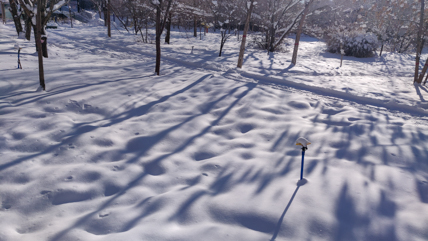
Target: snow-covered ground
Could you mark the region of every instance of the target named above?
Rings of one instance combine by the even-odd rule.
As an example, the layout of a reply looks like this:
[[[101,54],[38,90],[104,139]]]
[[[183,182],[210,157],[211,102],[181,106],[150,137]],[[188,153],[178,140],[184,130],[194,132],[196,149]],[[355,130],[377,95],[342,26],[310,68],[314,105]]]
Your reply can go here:
[[[362,59],[344,57],[344,67],[339,68],[340,56],[326,53],[324,43],[306,36],[300,46],[297,66],[290,66],[291,52],[270,54],[254,48],[247,49],[243,70],[235,68],[239,43],[234,36],[226,44],[222,58],[218,56],[220,34],[211,32],[201,40],[192,38],[190,32],[173,31],[171,45],[163,45],[163,59],[160,76],[154,76],[154,45],[137,42],[138,36],[114,29],[112,39],[107,38],[105,27],[94,24],[83,25],[75,23],[73,30],[64,24],[55,30],[49,30],[49,58],[44,60],[47,92],[38,91],[38,65],[33,40],[29,42],[16,38],[13,26],[9,24],[0,26],[0,241],[132,240],[326,240],[330,241],[371,240],[428,240],[428,91],[426,87],[413,85],[414,56],[388,53],[381,57]],[[305,156],[305,182],[297,184],[300,177],[301,151],[294,141],[302,135],[312,142]],[[17,51],[14,46],[17,42],[22,48],[22,69],[16,69]]]

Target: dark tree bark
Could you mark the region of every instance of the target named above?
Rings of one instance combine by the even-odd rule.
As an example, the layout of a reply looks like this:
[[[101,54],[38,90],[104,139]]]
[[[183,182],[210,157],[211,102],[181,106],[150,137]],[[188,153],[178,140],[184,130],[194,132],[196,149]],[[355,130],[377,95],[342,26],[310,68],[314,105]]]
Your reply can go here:
[[[197,19],[195,15],[194,18],[194,37],[197,37]]]
[[[110,11],[110,0],[107,0],[107,23],[108,33],[108,37],[111,37],[111,26]]]
[[[18,15],[17,3],[16,0],[9,0],[10,5],[11,13],[12,14],[15,25],[16,30],[18,35],[18,37],[20,33],[23,32],[22,24],[21,23],[20,19],[20,15]]]
[[[166,30],[167,30],[165,38],[165,43],[170,44],[171,27],[172,23],[171,25],[172,19],[172,13],[169,13],[168,19],[166,25]]]
[[[68,3],[69,13],[70,18],[71,28],[73,28],[72,15],[70,3]]]
[[[160,40],[161,34],[161,8],[160,4],[159,4],[156,9],[156,37],[155,42],[156,40],[156,60],[155,73],[158,75],[160,75],[160,70],[161,52]]]
[[[161,52],[161,36],[164,29],[167,21],[166,20],[169,14],[171,8],[172,0],[158,0],[158,3],[154,5],[156,9],[156,39],[155,37],[156,43],[156,59],[155,74],[160,75]],[[162,19],[161,17],[163,14],[164,18]]]
[[[424,21],[424,0],[421,0],[421,7],[420,20],[420,24],[418,33],[417,38],[417,47],[416,60],[415,71],[414,82],[416,82],[420,84],[422,83],[424,76],[427,70],[428,59],[424,66],[420,75],[418,77],[419,69],[420,54],[422,50],[421,47],[422,47],[421,40],[422,33],[423,29]]]
[[[417,41],[416,58],[415,71],[414,78],[414,82],[421,83],[423,79],[423,74],[424,76],[426,70],[425,67],[422,71],[421,76],[417,75],[419,74],[419,67],[421,48],[421,39],[423,28],[424,8],[424,0],[421,0],[421,4],[420,23],[419,28],[417,36]]]
[[[250,7],[247,11],[247,15],[245,25],[243,34],[241,44],[238,61],[237,67],[240,68],[242,68],[244,56],[245,49],[246,43],[246,35],[247,35],[250,23],[250,20],[254,4],[254,0],[251,0]]]
[[[221,32],[221,43],[220,48],[219,57],[222,56],[222,52],[225,42],[229,39],[231,35],[226,33],[228,32],[225,30]]]
[[[106,27],[107,25],[107,3],[105,2],[103,2],[103,7],[104,21]]]
[[[38,46],[37,41],[38,41],[36,38],[36,48],[37,50],[41,49],[43,57],[48,58],[47,43],[46,25],[50,18],[53,11],[55,11],[54,6],[59,1],[54,1],[50,2],[49,11],[46,11],[47,5],[47,0],[37,0],[38,5],[37,6],[37,11],[39,12],[41,20],[40,34],[41,46]],[[31,28],[32,26],[34,31],[37,32],[36,25],[33,25],[31,19],[34,15],[33,10],[27,9],[27,4],[32,3],[27,0],[19,0],[20,4],[24,8],[25,13],[28,17],[26,27],[26,36],[29,41]],[[57,6],[57,10],[58,9],[66,4],[64,1],[61,6]],[[35,36],[37,36],[37,34],[35,32]]]
[[[33,27],[35,33],[35,37],[36,47],[38,53],[39,73],[39,77],[40,85],[44,91],[46,89],[44,77],[43,61],[43,57],[48,57],[47,46],[47,36],[45,27],[47,23],[51,16],[52,12],[56,10],[54,7],[57,2],[53,1],[48,4],[50,4],[49,11],[46,11],[47,5],[47,0],[37,0],[36,19],[36,25],[33,25],[31,18],[35,15],[33,6],[33,2],[26,0],[19,0],[20,4],[23,8],[27,17],[27,22],[26,27],[27,33],[31,33],[31,27]],[[59,6],[56,7],[59,8],[66,4],[66,2],[64,2]],[[30,10],[27,6],[31,7]]]
[[[0,2],[0,5],[2,13],[2,20],[3,24],[6,24],[6,17],[4,3],[2,2]]]
[[[296,37],[293,54],[292,57],[292,61],[293,65],[296,65],[297,61],[297,54],[299,46],[300,39],[303,29],[304,22],[307,14],[308,14],[309,8],[313,0],[309,1],[311,2],[306,3],[305,8],[298,27],[298,31],[296,35]]]
[[[43,90],[46,90],[45,82],[44,77],[43,58],[41,49],[42,49],[41,37],[42,33],[42,18],[40,13],[42,12],[42,1],[44,0],[38,0],[38,4],[37,11],[39,14],[36,15],[36,33],[35,37],[37,46],[39,50],[38,52],[39,72],[39,83]]]
[[[27,14],[25,17],[25,37],[29,42],[31,38],[31,30],[32,28],[31,19]]]

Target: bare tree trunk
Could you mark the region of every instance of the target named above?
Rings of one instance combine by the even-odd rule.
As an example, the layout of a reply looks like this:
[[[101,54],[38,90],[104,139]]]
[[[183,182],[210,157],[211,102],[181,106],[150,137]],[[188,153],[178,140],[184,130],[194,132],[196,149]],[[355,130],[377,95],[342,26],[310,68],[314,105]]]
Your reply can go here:
[[[48,58],[47,42],[47,38],[45,26],[41,26],[41,41],[42,53],[43,57]]]
[[[270,39],[268,46],[269,46],[268,51],[268,55],[270,51],[271,52],[274,52],[275,48],[274,44],[275,42],[276,27],[275,26],[275,15],[276,14],[272,13],[271,21],[270,23],[271,25],[269,29],[270,36],[269,37],[269,41]],[[275,4],[276,3],[275,1],[272,3],[271,1],[270,4],[269,8],[273,13],[276,9],[274,8],[276,7]],[[274,5],[272,7],[271,4],[273,4]]]
[[[71,26],[71,28],[73,28],[72,15],[70,3],[68,3],[69,13],[70,20]]]
[[[25,23],[25,37],[29,42],[31,38],[31,31],[32,27],[31,18],[28,16],[26,16]]]
[[[161,31],[161,7],[158,5],[156,9],[156,60],[155,73],[158,75],[160,75],[160,71],[161,53],[161,47],[160,43]]]
[[[170,44],[171,27],[172,15],[172,13],[170,13],[168,17],[168,22],[166,24],[166,30],[167,30],[165,38],[165,43]]]
[[[39,72],[39,79],[40,85],[44,91],[46,89],[45,86],[44,74],[43,63],[41,36],[42,32],[42,20],[41,16],[42,8],[42,0],[38,0],[37,9],[38,15],[37,13],[36,20],[36,37],[35,35],[36,43],[38,48],[38,52]]]
[[[293,66],[294,65],[296,65],[297,61],[297,56],[300,39],[302,33],[303,27],[304,22],[307,14],[309,10],[309,7],[313,1],[314,0],[311,0],[311,1],[307,3],[305,7],[304,12],[300,20],[299,26],[298,27],[298,31],[296,37],[293,54],[292,59]],[[342,61],[341,64],[342,66]]]
[[[423,79],[424,76],[427,70],[428,65],[427,67],[428,62],[425,64],[420,75],[418,77],[419,71],[419,65],[421,49],[421,38],[423,29],[424,13],[424,0],[421,0],[421,7],[420,20],[420,24],[418,33],[417,38],[417,48],[415,69],[414,82],[421,83],[422,83]]]
[[[135,7],[132,7],[133,23],[134,27],[135,35],[137,35],[139,30],[138,27],[138,21]]]
[[[107,0],[107,21],[108,33],[108,37],[111,37],[111,27],[110,12],[110,0]]]
[[[102,2],[100,7],[98,4],[98,6],[99,18],[102,19]]]
[[[34,34],[35,39],[34,39],[36,47],[36,51],[39,52],[40,49],[38,44],[38,40],[36,36],[38,36],[37,33],[38,35],[37,30],[37,24],[36,26],[32,26],[33,32],[33,36]],[[37,20],[37,17],[36,18]]]
[[[165,27],[167,20],[168,15],[169,15],[172,3],[172,0],[158,0],[158,4],[153,4],[156,8],[156,59],[155,74],[160,75],[161,52],[161,44],[160,42],[162,33]],[[165,8],[165,12],[163,14],[163,18],[161,21],[162,10],[165,5],[162,4],[167,4],[167,7]]]
[[[197,37],[197,19],[195,15],[194,18],[194,37]]]
[[[275,50],[275,45],[274,47],[275,40],[275,36],[276,32],[274,27],[273,24],[272,25],[269,32],[270,32],[269,45],[268,52],[274,52]]]
[[[222,51],[225,43],[230,36],[229,34],[228,36],[226,31],[228,30],[225,30],[221,32],[221,42],[219,56],[220,58],[222,55]]]
[[[2,20],[3,24],[6,24],[6,17],[4,3],[2,2],[0,2],[2,13]]]
[[[103,3],[103,7],[104,21],[106,27],[107,25],[107,6],[106,1],[107,1],[109,0],[105,0]]]
[[[18,13],[17,4],[16,0],[9,0],[10,6],[11,11],[15,25],[16,30],[18,35],[23,31],[22,25],[20,20],[20,16],[18,16]]]
[[[240,68],[242,68],[244,56],[246,44],[246,35],[247,35],[250,23],[250,20],[253,8],[254,2],[254,0],[251,0],[250,7],[248,10],[243,34],[241,44],[238,61],[237,67]]]
[[[145,33],[146,31],[145,36],[145,43],[148,43],[148,18],[145,23]]]

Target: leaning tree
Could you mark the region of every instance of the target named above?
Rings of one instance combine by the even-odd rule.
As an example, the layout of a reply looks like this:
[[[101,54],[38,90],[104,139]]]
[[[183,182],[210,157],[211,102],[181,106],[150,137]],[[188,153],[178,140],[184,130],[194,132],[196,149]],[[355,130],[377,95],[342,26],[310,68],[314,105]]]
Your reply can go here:
[[[41,89],[46,90],[44,78],[43,63],[43,57],[48,58],[47,45],[47,36],[46,27],[47,23],[51,16],[53,12],[59,9],[68,2],[64,0],[19,0],[20,4],[24,10],[26,15],[28,19],[27,24],[31,24],[34,31],[35,36],[36,48],[38,52],[39,70],[39,78]],[[31,28],[26,28],[26,32],[31,31]],[[26,36],[30,36],[27,32]]]

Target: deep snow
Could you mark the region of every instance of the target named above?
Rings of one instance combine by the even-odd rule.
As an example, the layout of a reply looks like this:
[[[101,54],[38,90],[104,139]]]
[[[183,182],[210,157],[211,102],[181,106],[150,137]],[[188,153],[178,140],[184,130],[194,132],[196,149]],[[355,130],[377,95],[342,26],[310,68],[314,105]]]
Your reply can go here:
[[[163,45],[163,59],[160,76],[154,76],[154,45],[137,42],[138,36],[114,29],[112,39],[106,38],[106,28],[93,24],[76,24],[73,29],[61,24],[57,30],[49,30],[49,58],[45,60],[46,92],[36,91],[38,84],[37,58],[33,41],[27,42],[16,38],[12,24],[0,25],[0,241],[32,240],[315,240],[428,240],[428,234],[428,117],[427,87],[412,84],[413,59],[411,55],[387,53],[382,57],[363,59],[345,57],[343,67],[339,68],[340,56],[326,53],[324,43],[306,36],[300,46],[297,66],[290,66],[291,52],[270,54],[252,47],[248,47],[243,70],[235,69],[239,44],[234,36],[227,42],[222,57],[218,57],[219,35],[211,32],[201,40],[193,38],[183,30],[173,32],[171,45]],[[305,159],[305,185],[298,185],[301,151],[294,141],[301,136],[311,140]],[[17,68],[15,43],[22,46],[22,70]]]

